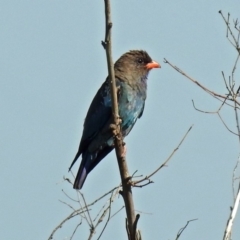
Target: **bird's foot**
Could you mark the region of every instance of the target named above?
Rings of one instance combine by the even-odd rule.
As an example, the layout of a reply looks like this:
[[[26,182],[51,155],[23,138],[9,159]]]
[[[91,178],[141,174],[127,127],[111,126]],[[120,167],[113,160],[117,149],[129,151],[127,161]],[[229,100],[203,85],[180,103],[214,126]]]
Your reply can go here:
[[[119,132],[119,129],[117,125],[115,124],[110,124],[109,128],[111,129],[114,136],[114,137],[118,137],[117,136]]]
[[[116,124],[120,126],[122,122],[122,120],[119,115],[117,118],[118,123]]]

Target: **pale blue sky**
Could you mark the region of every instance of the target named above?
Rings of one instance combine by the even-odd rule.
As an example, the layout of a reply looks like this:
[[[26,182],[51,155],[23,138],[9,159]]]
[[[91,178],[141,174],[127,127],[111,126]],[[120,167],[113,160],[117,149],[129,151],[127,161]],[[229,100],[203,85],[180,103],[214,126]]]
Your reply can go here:
[[[197,106],[205,110],[215,110],[220,104],[163,62],[164,56],[206,86],[222,94],[226,93],[220,72],[230,75],[236,53],[225,38],[226,28],[218,12],[221,9],[225,15],[230,12],[233,18],[240,18],[240,0],[205,1],[165,1],[159,0],[151,1],[123,0],[112,2],[113,38],[113,56],[115,60],[126,51],[133,49],[144,49],[163,66],[160,70],[153,70],[149,77],[148,96],[143,117],[139,120],[126,140],[128,150],[127,157],[131,174],[137,169],[139,174],[147,175],[163,162],[177,145],[189,127],[194,124],[193,129],[184,143],[165,169],[153,177],[154,183],[142,189],[133,189],[136,210],[153,213],[152,215],[141,214],[139,225],[144,239],[174,239],[179,229],[190,219],[197,218],[182,235],[181,239],[208,240],[222,239],[232,200],[231,175],[239,153],[237,138],[229,133],[223,126],[217,116],[201,114],[193,109],[191,101],[193,98]],[[0,6],[0,110],[1,114],[0,121],[1,146],[0,157],[0,182],[1,196],[0,219],[0,239],[47,239],[50,233],[59,222],[70,213],[69,209],[57,200],[61,199],[67,201],[60,189],[63,189],[75,198],[75,193],[68,184],[62,181],[63,176],[69,177],[68,168],[77,150],[82,131],[83,120],[93,96],[107,76],[105,53],[101,45],[105,32],[104,6],[103,1],[23,0],[2,0]],[[89,202],[119,183],[119,174],[115,157],[113,152],[91,172],[82,190]],[[124,224],[125,213],[123,210],[109,225],[101,239],[126,239]],[[78,219],[76,219],[58,232],[54,239],[69,239]],[[234,116],[232,110],[226,108],[223,113],[226,120],[234,129]],[[240,218],[238,215],[233,232],[233,240],[240,239]],[[86,239],[89,228],[86,224],[78,230],[78,239]],[[114,203],[115,210],[124,204],[120,196]],[[76,173],[79,161],[72,170]]]

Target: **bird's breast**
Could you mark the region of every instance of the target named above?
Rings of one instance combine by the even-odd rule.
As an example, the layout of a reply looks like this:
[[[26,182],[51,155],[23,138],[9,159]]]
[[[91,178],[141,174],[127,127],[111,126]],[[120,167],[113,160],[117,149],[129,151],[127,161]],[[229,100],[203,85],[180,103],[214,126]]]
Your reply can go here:
[[[129,133],[136,121],[140,114],[142,113],[146,96],[146,92],[142,91],[139,91],[139,89],[134,89],[130,86],[122,86],[121,88],[121,92],[118,100],[119,102],[119,114],[123,123],[121,124],[123,135],[125,136]]]

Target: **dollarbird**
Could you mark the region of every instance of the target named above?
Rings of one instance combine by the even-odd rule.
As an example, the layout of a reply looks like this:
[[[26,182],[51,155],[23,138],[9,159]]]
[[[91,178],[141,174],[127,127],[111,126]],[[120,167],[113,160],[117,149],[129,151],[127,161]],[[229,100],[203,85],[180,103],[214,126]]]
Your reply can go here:
[[[82,159],[73,187],[75,189],[81,189],[85,181],[87,176],[100,161],[114,149],[114,137],[110,125],[112,122],[112,108],[110,87],[108,77],[98,91],[93,99],[86,116],[84,123],[82,136],[77,153],[69,169],[70,170],[79,157],[82,155]],[[145,102],[147,94],[147,84],[149,71],[153,68],[160,68],[160,66],[157,62],[153,61],[146,51],[140,50],[133,50],[124,54],[118,59],[114,65],[118,100],[119,115],[121,119],[120,129],[121,129],[123,138],[127,136],[132,129],[138,118],[142,116],[144,109]]]

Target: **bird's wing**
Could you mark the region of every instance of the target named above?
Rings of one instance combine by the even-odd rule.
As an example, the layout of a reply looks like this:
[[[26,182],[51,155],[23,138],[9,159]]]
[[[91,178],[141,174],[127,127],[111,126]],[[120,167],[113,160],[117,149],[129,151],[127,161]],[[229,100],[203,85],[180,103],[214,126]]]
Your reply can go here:
[[[84,124],[84,128],[82,137],[81,142],[87,141],[88,142],[92,140],[110,119],[111,117],[111,97],[108,85],[108,80],[106,80],[100,88],[96,94],[89,108]]]
[[[111,120],[111,97],[109,88],[108,79],[102,84],[102,85],[96,94],[90,106],[85,119],[84,124],[83,134],[80,143],[78,151],[69,169],[69,171],[78,158],[82,153],[89,145],[98,134]]]

